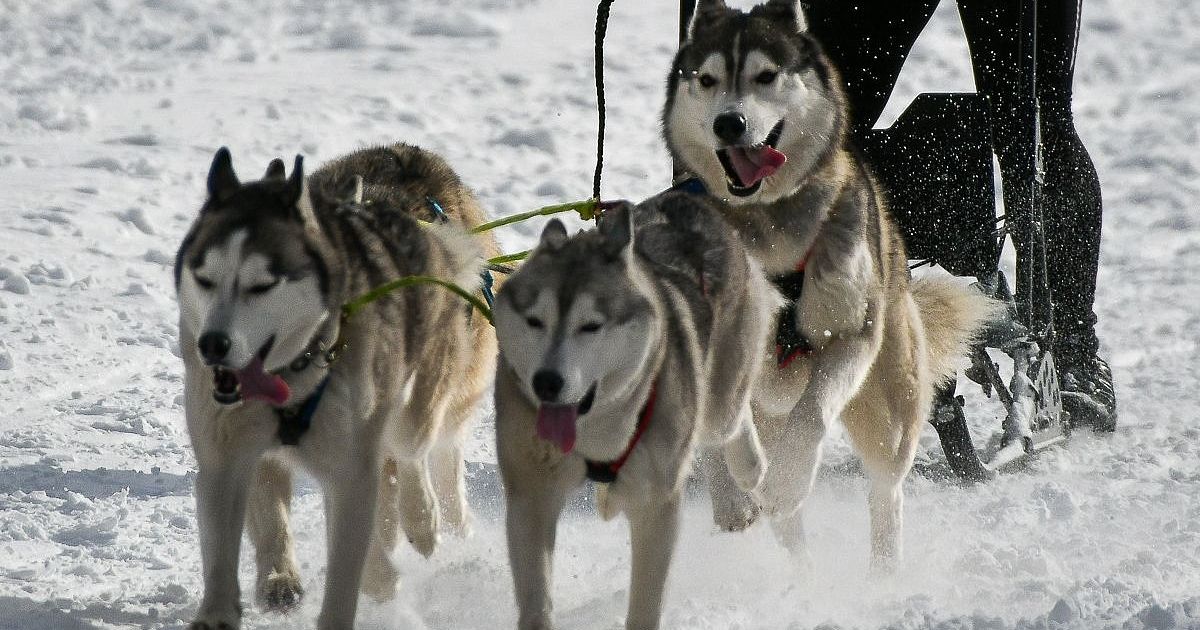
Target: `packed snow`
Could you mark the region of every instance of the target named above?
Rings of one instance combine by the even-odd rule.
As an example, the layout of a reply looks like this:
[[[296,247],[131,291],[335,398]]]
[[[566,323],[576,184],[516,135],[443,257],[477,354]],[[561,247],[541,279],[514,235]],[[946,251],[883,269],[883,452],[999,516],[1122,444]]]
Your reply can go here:
[[[257,175],[272,157],[303,153],[312,165],[362,145],[404,140],[444,154],[495,216],[589,196],[596,130],[591,41],[595,5],[583,0],[318,1],[0,0],[0,629],[179,628],[194,614],[202,589],[192,488],[194,465],[182,416],[181,364],[171,267],[175,249],[204,196],[204,179],[214,149],[227,144],[245,176]],[[1078,431],[1067,446],[991,483],[966,488],[925,474],[907,481],[905,561],[894,578],[869,577],[865,481],[845,440],[835,432],[807,516],[816,561],[808,574],[797,570],[763,523],[742,534],[715,534],[704,498],[689,501],[665,607],[664,627],[697,629],[978,628],[1200,628],[1200,371],[1200,226],[1193,207],[1200,190],[1200,46],[1200,2],[1091,0],[1084,3],[1074,103],[1079,129],[1101,172],[1106,211],[1097,308],[1105,351],[1113,363],[1122,413],[1114,436]],[[403,575],[398,599],[385,604],[362,602],[359,627],[486,629],[515,625],[487,403],[472,428],[469,453],[475,532],[468,540],[448,538],[428,561],[404,546],[395,555]],[[615,2],[607,47],[608,128],[604,196],[640,199],[666,186],[670,168],[658,131],[663,87],[677,29],[675,0]],[[560,527],[554,597],[561,628],[621,628],[628,582],[627,527],[599,521],[582,495]],[[970,90],[970,71],[954,5],[945,1],[912,56],[887,115],[894,116],[920,90]],[[288,618],[246,607],[246,629],[312,627],[324,578],[324,531],[318,490],[307,481],[294,504],[294,526],[307,601]],[[528,247],[542,225],[536,220],[499,233],[506,251]],[[980,432],[998,427],[998,407],[974,396],[970,408]],[[928,429],[924,468],[937,470],[943,457]],[[241,580],[249,603],[254,570],[244,552]]]

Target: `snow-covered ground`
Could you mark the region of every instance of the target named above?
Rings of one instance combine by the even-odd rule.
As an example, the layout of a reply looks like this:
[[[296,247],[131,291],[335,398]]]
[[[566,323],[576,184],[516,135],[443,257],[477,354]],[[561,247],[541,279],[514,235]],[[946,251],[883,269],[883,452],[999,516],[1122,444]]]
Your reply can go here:
[[[0,0],[0,629],[178,628],[196,609],[200,587],[190,452],[180,407],[181,375],[170,265],[178,242],[203,197],[203,182],[214,148],[227,144],[245,175],[257,174],[271,157],[304,153],[313,165],[357,146],[403,139],[443,153],[496,215],[589,195],[594,139],[590,0],[439,1],[268,0],[252,3],[217,0]],[[1116,435],[1098,437],[1085,430],[1023,471],[971,489],[914,475],[907,484],[906,562],[895,579],[868,581],[865,484],[843,439],[835,435],[808,513],[816,571],[800,577],[763,525],[741,535],[714,535],[704,500],[688,505],[663,623],[668,628],[1200,628],[1200,393],[1200,227],[1193,206],[1200,190],[1200,44],[1200,2],[1091,0],[1085,3],[1076,84],[1078,125],[1102,175],[1107,212],[1098,304],[1101,332],[1117,378],[1123,416]],[[396,554],[404,575],[399,598],[385,605],[363,602],[361,628],[498,628],[515,623],[494,475],[474,465],[475,537],[446,541],[430,561],[404,547]],[[640,198],[664,187],[670,170],[658,133],[658,114],[676,27],[674,0],[616,2],[608,47],[609,128],[605,196]],[[626,528],[579,510],[562,524],[555,587],[557,616],[564,628],[619,628],[627,590]],[[914,52],[891,111],[922,89],[970,89],[970,76],[953,3],[946,2]],[[309,600],[289,618],[247,609],[246,628],[311,627],[323,583],[324,545],[319,494],[308,484],[294,505],[298,550]],[[471,460],[491,462],[490,414],[484,409],[471,437]],[[540,226],[535,222],[502,232],[506,250],[526,246]]]

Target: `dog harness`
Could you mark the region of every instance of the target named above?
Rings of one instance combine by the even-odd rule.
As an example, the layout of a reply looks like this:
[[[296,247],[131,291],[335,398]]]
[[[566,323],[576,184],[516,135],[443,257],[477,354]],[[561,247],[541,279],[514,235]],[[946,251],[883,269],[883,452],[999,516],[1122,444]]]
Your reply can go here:
[[[305,432],[311,427],[311,423],[332,373],[329,372],[306,399],[297,404],[286,407],[278,407],[274,408],[279,424],[277,434],[283,445],[296,446]],[[322,340],[323,332],[319,332],[303,353],[289,364],[289,369],[295,372],[302,372],[312,365],[327,369],[337,360],[343,347],[341,327],[339,327],[337,337],[329,349],[324,348]]]
[[[798,326],[799,304],[802,295],[805,275],[805,268],[811,253],[811,249],[797,265],[794,271],[773,277],[772,282],[784,297],[786,301],[779,318],[776,335],[776,352],[777,368],[783,369],[789,366],[797,357],[810,355],[815,350]]]
[[[617,459],[606,462],[597,462],[590,460],[585,460],[587,478],[598,483],[611,483],[615,481],[619,472],[644,434],[648,427],[653,414],[657,397],[657,380],[651,386],[649,396],[639,416],[634,433],[627,447]]]
[[[289,446],[297,446],[300,439],[311,426],[312,420],[318,407],[330,377],[326,375],[308,397],[299,404],[275,409],[279,424],[277,435],[283,444]]]
[[[772,282],[784,297],[786,301],[779,318],[776,334],[776,352],[777,368],[783,369],[789,366],[796,358],[811,354],[815,349],[798,327],[798,308],[803,289],[806,265],[811,254],[811,249],[799,262],[794,271],[773,277]],[[691,194],[707,194],[707,189],[699,178],[694,177],[681,180],[672,186],[668,191],[679,191]]]

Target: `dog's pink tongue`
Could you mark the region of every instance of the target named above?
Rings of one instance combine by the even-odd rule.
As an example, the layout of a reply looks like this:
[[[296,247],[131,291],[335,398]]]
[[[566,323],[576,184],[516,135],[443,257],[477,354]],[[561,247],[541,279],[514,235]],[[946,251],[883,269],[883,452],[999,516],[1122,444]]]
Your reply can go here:
[[[261,358],[256,356],[249,365],[237,372],[242,397],[246,400],[262,400],[275,405],[281,405],[287,402],[290,396],[290,388],[282,378],[276,375],[265,372]]]
[[[578,414],[578,405],[543,403],[539,406],[536,427],[538,437],[554,444],[565,454],[572,452],[576,438],[576,422]]]
[[[761,180],[775,173],[786,161],[786,155],[769,145],[763,145],[752,147],[731,147],[726,150],[731,163],[744,187],[749,187]]]

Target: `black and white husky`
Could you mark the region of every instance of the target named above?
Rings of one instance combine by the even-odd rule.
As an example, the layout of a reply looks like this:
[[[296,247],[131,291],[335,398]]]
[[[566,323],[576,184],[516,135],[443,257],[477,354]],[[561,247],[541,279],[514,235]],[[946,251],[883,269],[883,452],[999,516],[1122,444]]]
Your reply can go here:
[[[325,166],[305,180],[299,156],[289,178],[280,160],[272,162],[261,181],[239,182],[226,149],[217,152],[208,179],[208,196],[179,251],[175,271],[180,308],[180,342],[185,368],[186,419],[199,469],[196,491],[205,594],[192,629],[238,629],[242,611],[236,570],[244,525],[257,552],[259,601],[270,609],[287,609],[302,595],[287,518],[292,486],[288,463],[298,463],[315,476],[324,490],[328,538],[328,570],[319,628],[352,628],[360,589],[383,599],[393,594],[397,575],[388,558],[400,525],[418,551],[431,554],[440,529],[461,530],[467,526],[460,434],[494,369],[495,339],[490,325],[455,295],[435,286],[407,288],[391,293],[345,321],[339,318],[340,305],[386,281],[408,275],[431,275],[469,287],[478,286],[482,256],[495,246],[464,231],[484,217],[473,197],[441,159],[414,147],[399,145],[359,151]]]
[[[552,628],[550,591],[555,529],[568,492],[588,478],[601,482],[600,512],[607,519],[623,512],[629,517],[632,548],[632,573],[627,628],[658,628],[662,594],[675,541],[682,487],[699,446],[721,448],[733,478],[743,491],[752,491],[761,481],[765,465],[750,414],[749,389],[756,382],[779,299],[755,263],[726,229],[710,198],[668,193],[633,208],[625,205],[604,214],[599,229],[568,237],[562,222],[550,221],[530,259],[512,276],[497,298],[496,320],[500,345],[496,391],[498,458],[507,496],[507,537],[522,630]]]
[[[800,509],[811,488],[827,426],[841,419],[869,474],[873,565],[891,567],[900,556],[903,483],[913,461],[919,435],[929,413],[935,385],[951,375],[978,327],[995,308],[991,302],[971,289],[946,280],[911,280],[903,241],[867,165],[848,142],[846,102],[838,73],[806,30],[801,4],[791,0],[771,0],[746,12],[727,7],[722,0],[701,0],[669,76],[663,128],[672,156],[714,194],[728,200],[724,215],[788,301],[780,316],[774,352],[753,396],[754,418],[770,462],[761,498],[783,543],[804,559],[806,555]]]

